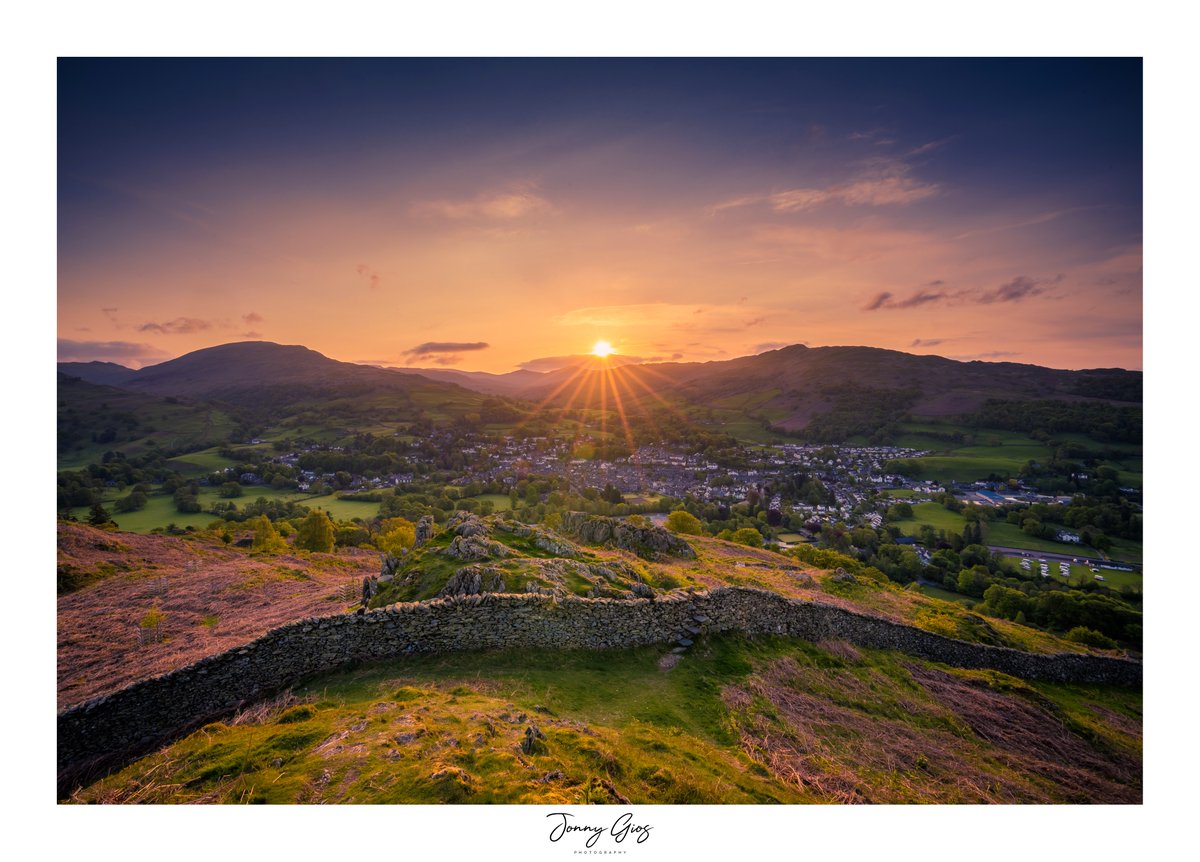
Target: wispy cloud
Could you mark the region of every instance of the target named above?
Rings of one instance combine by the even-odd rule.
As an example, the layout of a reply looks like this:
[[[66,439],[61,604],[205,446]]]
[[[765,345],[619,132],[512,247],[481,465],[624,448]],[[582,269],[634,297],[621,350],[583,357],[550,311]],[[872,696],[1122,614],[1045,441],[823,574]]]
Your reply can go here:
[[[428,200],[414,204],[411,211],[415,216],[434,217],[453,220],[513,220],[532,216],[548,214],[554,211],[554,207],[548,199],[539,194],[534,185],[517,185],[501,191],[486,192],[465,200]]]
[[[863,306],[863,311],[894,310],[911,308],[933,304],[951,304],[965,302],[985,305],[1019,302],[1028,298],[1048,293],[1050,288],[1062,282],[1066,276],[1059,274],[1052,278],[1037,279],[1021,275],[992,289],[980,290],[961,290],[951,291],[940,288],[946,283],[940,280],[934,281],[904,298],[897,298],[891,291],[883,291],[876,294]]]
[[[922,289],[903,299],[898,299],[889,291],[880,292],[865,306],[863,310],[872,311],[882,309],[905,309],[940,302],[952,296],[947,291],[937,291]]]
[[[709,207],[710,214],[731,209],[755,205],[765,205],[775,212],[783,214],[798,213],[828,204],[837,203],[847,206],[900,206],[915,203],[937,195],[941,188],[936,184],[921,180],[914,175],[911,166],[901,159],[877,156],[862,163],[859,171],[848,181],[823,187],[804,187],[764,194],[741,196]]]
[[[1053,278],[1045,280],[1037,280],[1024,276],[1019,276],[993,290],[985,292],[974,300],[982,304],[1017,302],[1029,297],[1044,294],[1048,288],[1061,282],[1065,276],[1060,274]]]
[[[214,321],[196,318],[180,317],[173,320],[162,322],[147,322],[137,327],[138,331],[167,335],[182,334],[190,334],[209,330],[218,325],[225,325]]]
[[[355,273],[361,278],[366,280],[369,288],[373,290],[378,289],[382,282],[381,276],[376,270],[365,264],[360,263],[355,266]]]
[[[252,311],[242,316],[242,320],[247,326],[251,326],[263,323],[265,319],[261,314]]]
[[[137,367],[169,358],[169,354],[148,344],[123,341],[82,341],[60,338],[57,342],[57,357],[59,362],[74,362],[107,361]]]
[[[961,361],[967,361],[980,360],[984,361],[989,360],[1005,359],[1016,356],[1021,356],[1020,352],[999,350],[973,354],[961,355],[956,355],[949,358]]]
[[[931,347],[943,344],[948,339],[941,338],[925,339],[917,338],[912,341],[909,346],[912,347]]]
[[[466,352],[473,352],[487,349],[490,345],[486,342],[425,342],[403,352],[404,356],[410,361],[431,361],[436,364],[446,366],[458,364],[463,358],[462,354]]]

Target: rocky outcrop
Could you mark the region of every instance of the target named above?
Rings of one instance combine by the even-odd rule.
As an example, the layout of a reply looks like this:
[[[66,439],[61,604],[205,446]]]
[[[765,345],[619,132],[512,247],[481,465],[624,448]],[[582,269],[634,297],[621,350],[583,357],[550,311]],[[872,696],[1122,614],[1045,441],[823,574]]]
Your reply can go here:
[[[501,593],[505,591],[505,583],[503,573],[496,567],[476,564],[459,569],[448,579],[446,584],[439,593],[439,596],[451,596],[472,595],[486,592]]]
[[[524,524],[517,521],[501,521],[497,523],[497,528],[517,536],[528,537],[536,548],[559,557],[575,557],[581,555],[581,549],[575,544],[545,527]]]
[[[438,552],[443,555],[463,561],[478,561],[505,557],[511,555],[509,549],[501,543],[480,535],[455,536],[449,545]]]
[[[609,546],[629,551],[644,559],[653,560],[671,557],[687,559],[695,559],[696,553],[685,540],[661,527],[637,525],[626,520],[575,512],[570,512],[563,515],[562,530],[585,544]]]
[[[455,535],[464,537],[479,536],[486,536],[489,532],[488,524],[477,515],[473,513],[461,510],[454,513],[447,521],[446,528]]]

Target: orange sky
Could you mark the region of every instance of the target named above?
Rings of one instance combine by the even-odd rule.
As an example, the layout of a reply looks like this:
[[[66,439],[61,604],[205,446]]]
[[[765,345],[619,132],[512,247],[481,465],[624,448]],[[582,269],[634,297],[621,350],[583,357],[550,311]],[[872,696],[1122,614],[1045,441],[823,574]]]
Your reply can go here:
[[[506,371],[539,357],[587,352],[598,338],[608,339],[620,353],[659,360],[720,360],[789,344],[861,344],[961,358],[1008,360],[1062,367],[1141,366],[1141,283],[1140,196],[1065,165],[1072,145],[1086,163],[1087,127],[1074,145],[1065,129],[1044,166],[999,161],[980,127],[987,115],[948,116],[936,127],[871,113],[798,106],[785,122],[746,114],[761,153],[730,132],[705,140],[694,131],[715,118],[640,118],[622,106],[599,113],[569,104],[528,125],[496,120],[494,135],[466,135],[433,108],[418,131],[391,128],[336,138],[340,151],[323,138],[293,142],[285,130],[234,146],[233,120],[217,125],[211,148],[142,131],[129,145],[153,154],[140,162],[120,152],[60,152],[59,359],[105,359],[139,366],[214,344],[251,338],[300,344],[342,360]],[[437,148],[439,116],[453,142]],[[788,111],[786,93],[767,100]],[[714,129],[738,117],[719,114]]]

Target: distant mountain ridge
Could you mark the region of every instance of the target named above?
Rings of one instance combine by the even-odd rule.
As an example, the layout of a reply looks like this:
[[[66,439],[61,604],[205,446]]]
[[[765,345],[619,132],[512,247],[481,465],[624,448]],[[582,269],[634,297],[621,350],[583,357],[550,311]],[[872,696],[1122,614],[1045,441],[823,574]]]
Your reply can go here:
[[[1062,370],[1011,362],[962,361],[871,347],[810,347],[796,345],[727,361],[621,364],[586,356],[580,364],[546,372],[521,370],[500,374],[443,369],[386,368],[336,361],[303,346],[257,341],[218,345],[135,371],[112,363],[59,363],[59,371],[92,382],[156,394],[212,399],[259,407],[265,398],[286,399],[424,392],[432,398],[488,395],[589,407],[620,402],[627,408],[672,398],[700,407],[768,416],[777,427],[798,431],[819,415],[835,410],[844,399],[886,398],[900,392],[913,415],[936,417],[972,412],[989,400],[1087,400],[1140,406],[1142,395],[1142,372],[1119,369]]]
[[[260,406],[265,395],[275,398],[327,396],[347,397],[368,393],[409,393],[421,389],[442,390],[448,395],[462,395],[463,388],[451,382],[398,374],[384,369],[334,360],[306,347],[261,341],[250,341],[225,344],[194,351],[177,358],[136,370],[126,369],[112,363],[59,363],[59,371],[95,383],[103,383],[130,390],[156,394],[211,399],[246,406]]]

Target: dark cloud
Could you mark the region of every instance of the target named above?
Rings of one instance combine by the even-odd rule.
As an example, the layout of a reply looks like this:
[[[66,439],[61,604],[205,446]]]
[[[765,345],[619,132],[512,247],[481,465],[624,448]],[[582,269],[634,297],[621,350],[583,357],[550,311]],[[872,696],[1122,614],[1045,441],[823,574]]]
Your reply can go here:
[[[995,289],[979,295],[975,300],[982,304],[1017,302],[1029,297],[1045,293],[1049,287],[1059,283],[1063,280],[1064,276],[1060,274],[1054,278],[1046,280],[1038,280],[1023,276],[1019,276]]]
[[[242,315],[243,322],[248,326],[253,326],[264,322],[264,317],[256,312],[252,312]]]
[[[999,303],[1017,302],[1030,297],[1046,293],[1050,287],[1062,281],[1065,277],[1061,274],[1051,279],[1036,279],[1020,275],[992,290],[978,291],[959,290],[951,292],[940,288],[946,283],[941,280],[935,280],[903,299],[898,299],[890,290],[877,293],[862,309],[866,311],[904,309],[939,303],[957,304],[963,302],[989,305]]]
[[[864,310],[871,311],[882,309],[899,309],[910,308],[946,300],[950,295],[943,291],[933,291],[921,289],[906,298],[897,300],[891,292],[884,291],[875,296],[864,308]]]
[[[153,332],[159,334],[187,334],[210,330],[215,322],[201,319],[180,317],[173,320],[160,323],[150,322],[140,325],[137,329],[142,332]]]
[[[101,311],[109,321],[115,328],[123,328],[115,315],[119,309],[115,307],[106,307],[100,309]]]
[[[403,355],[412,359],[431,359],[438,364],[449,365],[461,360],[461,356],[455,355],[465,352],[479,351],[486,349],[491,345],[485,342],[425,342],[403,352]]]
[[[910,347],[930,347],[939,345],[944,343],[947,340],[942,338],[926,339],[922,339],[918,338],[913,340],[910,345]]]
[[[81,341],[66,339],[57,339],[57,357],[59,362],[109,361],[127,365],[139,366],[169,358],[168,354],[148,344],[119,341],[104,342],[94,341]]]
[[[365,264],[360,263],[354,268],[357,275],[367,280],[369,288],[373,290],[378,288],[381,283],[381,277],[378,272]]]

